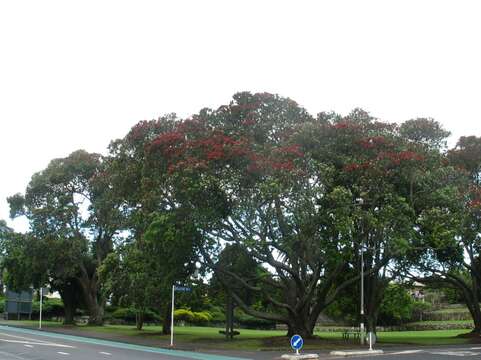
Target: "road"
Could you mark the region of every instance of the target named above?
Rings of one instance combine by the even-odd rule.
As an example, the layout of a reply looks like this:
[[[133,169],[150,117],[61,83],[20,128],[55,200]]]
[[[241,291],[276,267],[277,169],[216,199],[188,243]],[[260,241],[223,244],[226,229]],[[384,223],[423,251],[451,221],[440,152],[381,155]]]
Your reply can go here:
[[[468,346],[450,346],[428,347],[412,349],[385,350],[384,354],[376,355],[367,355],[359,356],[341,357],[341,359],[350,359],[354,360],[365,359],[388,360],[443,360],[460,359],[460,357],[465,357],[475,359],[481,359],[481,346]],[[340,357],[330,356],[326,356],[325,358],[321,357],[321,360],[327,360],[340,359]]]
[[[0,360],[53,360],[57,359],[70,360],[131,360],[135,359],[144,360],[181,360],[185,359],[204,360],[246,360],[246,358],[233,357],[195,352],[183,351],[149,347],[69,335],[24,329],[0,326]]]
[[[281,354],[273,352],[237,352],[232,356],[197,352],[181,351],[136,345],[49,332],[0,326],[0,360],[107,360],[111,359],[126,360],[138,359],[143,360],[181,360],[185,359],[202,360],[271,360],[278,359]],[[367,355],[363,356],[350,357],[350,359],[366,359],[376,358],[376,360],[443,360],[458,359],[464,357],[475,359],[481,359],[481,345],[465,346],[437,347],[386,349],[384,354],[372,356]],[[319,360],[331,360],[340,358],[332,356],[327,352],[322,352]]]

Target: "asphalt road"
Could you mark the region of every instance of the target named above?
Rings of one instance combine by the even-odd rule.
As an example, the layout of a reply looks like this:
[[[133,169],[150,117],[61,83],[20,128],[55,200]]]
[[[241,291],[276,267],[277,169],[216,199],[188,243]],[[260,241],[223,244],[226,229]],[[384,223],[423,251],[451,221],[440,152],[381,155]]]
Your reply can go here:
[[[111,359],[128,360],[136,359],[143,360],[183,360],[187,359],[202,360],[246,360],[246,358],[233,357],[184,351],[156,348],[95,339],[61,334],[0,326],[0,360],[53,360],[57,359],[68,360],[107,360]]]
[[[217,354],[183,351],[149,347],[62,334],[0,326],[0,360],[107,360],[111,359],[128,360],[138,359],[143,360],[181,360],[185,359],[202,360],[259,360],[278,359],[281,354],[273,352],[237,352],[231,356],[224,353]],[[481,359],[481,345],[465,346],[409,348],[387,349],[383,355],[366,355],[348,357],[352,359],[401,360],[442,360],[457,359],[464,357],[475,359]],[[326,352],[321,352],[320,360],[343,359],[342,357],[335,357]]]
[[[461,357],[466,357],[469,359],[481,359],[481,346],[453,346],[449,347],[445,346],[441,346],[437,347],[428,347],[412,349],[385,350],[384,354],[376,355],[367,355],[357,356],[341,357],[341,359],[365,359],[388,360],[442,360],[459,359]],[[324,358],[321,357],[321,360],[325,360],[340,359],[340,357],[328,356]]]

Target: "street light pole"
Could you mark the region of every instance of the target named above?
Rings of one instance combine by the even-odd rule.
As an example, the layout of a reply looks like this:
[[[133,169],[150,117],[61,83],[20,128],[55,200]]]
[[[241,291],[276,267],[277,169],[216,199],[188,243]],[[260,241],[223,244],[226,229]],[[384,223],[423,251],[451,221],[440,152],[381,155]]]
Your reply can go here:
[[[361,277],[361,285],[360,314],[360,342],[363,346],[365,341],[364,336],[364,244],[363,231],[361,231],[360,255],[361,261],[360,267],[361,267],[360,271]],[[356,199],[356,204],[362,207],[364,204],[364,199],[360,197]],[[361,222],[361,224],[361,230],[363,227]]]

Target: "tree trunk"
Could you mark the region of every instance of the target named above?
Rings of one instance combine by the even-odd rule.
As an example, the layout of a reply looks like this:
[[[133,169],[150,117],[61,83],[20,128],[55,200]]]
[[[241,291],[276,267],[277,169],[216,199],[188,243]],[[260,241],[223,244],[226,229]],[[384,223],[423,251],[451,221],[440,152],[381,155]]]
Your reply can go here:
[[[136,326],[137,330],[142,330],[143,325],[144,321],[144,311],[142,310],[137,310],[136,313]]]
[[[309,321],[311,320],[308,315],[304,314],[299,314],[294,317],[290,317],[290,320],[288,324],[288,332],[286,336],[291,337],[296,334],[301,336],[304,338],[312,338],[315,324],[315,321]]]
[[[171,311],[170,306],[166,306],[164,310],[163,322],[162,333],[163,334],[165,335],[170,334],[171,330]]]
[[[103,325],[104,309],[105,301],[99,296],[98,291],[98,285],[95,276],[92,278],[84,274],[79,280],[82,290],[85,304],[87,308],[89,314],[88,325]]]
[[[58,288],[58,290],[64,305],[64,318],[63,325],[71,325],[75,324],[74,317],[78,302],[77,296],[78,294],[78,290],[73,280],[65,282],[63,286]]]
[[[481,334],[481,310],[479,304],[479,286],[478,279],[475,273],[471,272],[472,290],[468,300],[468,297],[465,301],[469,302],[468,307],[469,310],[473,319],[474,324],[474,328],[472,332],[475,333]]]

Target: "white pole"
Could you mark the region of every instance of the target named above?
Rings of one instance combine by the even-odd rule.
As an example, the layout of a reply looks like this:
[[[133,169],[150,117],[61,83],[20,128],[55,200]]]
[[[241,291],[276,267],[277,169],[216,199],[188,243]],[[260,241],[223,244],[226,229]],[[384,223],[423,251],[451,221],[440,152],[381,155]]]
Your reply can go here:
[[[40,304],[39,321],[39,329],[43,328],[42,327],[42,307],[43,293],[43,289],[44,288],[40,287]]]
[[[361,306],[360,313],[361,317],[360,330],[361,344],[364,345],[364,268],[364,259],[363,255],[364,251],[363,247],[363,243],[361,243]]]
[[[372,348],[372,332],[373,331],[369,332],[369,349],[370,351],[374,350]]]
[[[172,288],[172,296],[171,315],[171,337],[170,346],[173,347],[174,345],[173,340],[174,342],[174,310],[175,292],[175,285],[173,285]]]

